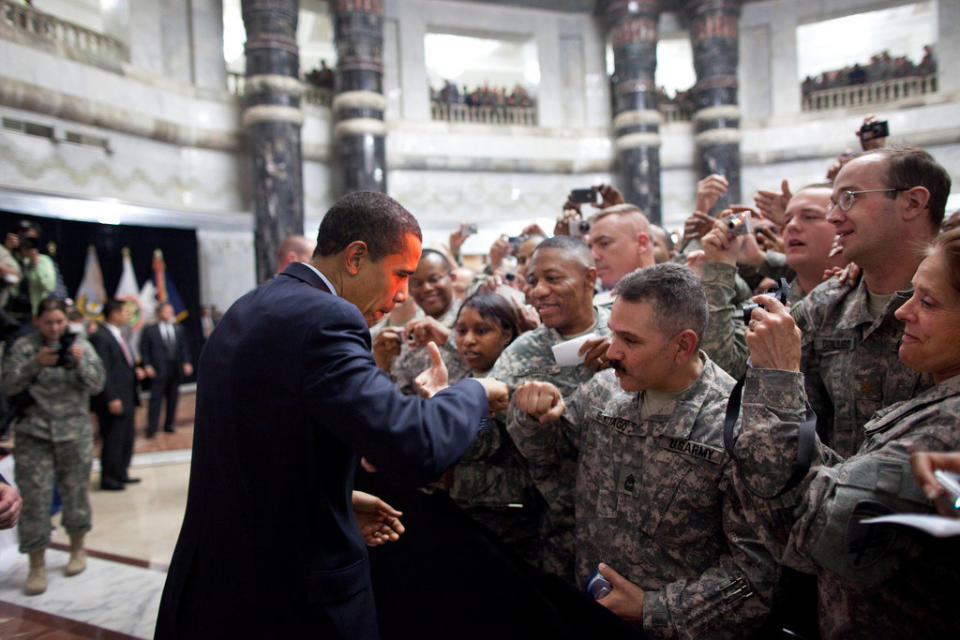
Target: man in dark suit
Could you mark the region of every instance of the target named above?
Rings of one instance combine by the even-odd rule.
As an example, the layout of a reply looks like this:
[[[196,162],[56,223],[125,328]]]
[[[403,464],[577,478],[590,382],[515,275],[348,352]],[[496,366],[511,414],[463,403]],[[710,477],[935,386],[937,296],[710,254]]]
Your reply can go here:
[[[309,263],[294,262],[281,274],[239,299],[225,314],[208,341],[200,359],[192,465],[186,513],[167,578],[157,622],[156,638],[267,637],[376,639],[378,632],[366,548],[351,509],[351,492],[360,455],[398,484],[416,485],[435,479],[468,449],[488,412],[506,404],[506,385],[490,379],[467,379],[426,399],[403,395],[372,359],[369,327],[406,297],[408,277],[416,270],[422,246],[418,223],[402,206],[383,194],[359,191],[343,198],[328,211],[319,229],[318,247]]]
[[[174,324],[174,309],[171,303],[164,302],[159,304],[156,310],[157,322],[145,328],[141,337],[140,350],[143,368],[147,378],[151,379],[148,418],[147,438],[154,438],[158,428],[160,411],[162,403],[166,398],[166,410],[163,431],[173,433],[181,375],[188,378],[193,372],[186,337],[182,326]]]
[[[103,362],[106,373],[106,379],[103,391],[93,398],[92,405],[97,416],[102,443],[101,458],[101,490],[124,490],[125,484],[139,482],[139,478],[130,478],[128,470],[133,451],[134,431],[134,411],[138,402],[136,381],[144,376],[143,370],[135,367],[130,350],[122,334],[121,328],[129,324],[129,314],[123,301],[111,299],[104,306],[104,321],[89,339]]]

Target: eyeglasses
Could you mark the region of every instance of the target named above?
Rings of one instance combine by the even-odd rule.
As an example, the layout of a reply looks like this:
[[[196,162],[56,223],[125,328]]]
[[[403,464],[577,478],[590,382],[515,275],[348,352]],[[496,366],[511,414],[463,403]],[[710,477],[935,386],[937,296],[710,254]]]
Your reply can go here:
[[[855,202],[856,196],[864,193],[887,192],[898,192],[908,190],[905,188],[888,188],[884,189],[875,189],[855,191],[851,191],[847,190],[841,191],[839,198],[835,202],[832,197],[828,203],[827,210],[828,214],[836,206],[845,212],[850,210]]]

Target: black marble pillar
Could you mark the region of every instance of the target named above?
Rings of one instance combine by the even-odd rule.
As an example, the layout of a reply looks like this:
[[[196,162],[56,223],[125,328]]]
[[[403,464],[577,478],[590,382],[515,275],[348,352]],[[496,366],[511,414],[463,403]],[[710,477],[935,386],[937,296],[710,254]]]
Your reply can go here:
[[[339,171],[339,190],[341,194],[362,190],[386,192],[385,128],[384,115],[386,108],[382,82],[383,16],[383,0],[331,0],[330,5],[333,14],[338,58],[333,106],[335,124],[334,133]]]
[[[620,187],[626,201],[640,207],[652,222],[659,224],[661,219],[660,162],[659,150],[660,144],[659,126],[662,119],[658,110],[657,92],[654,80],[660,6],[660,0],[604,0],[598,5],[604,20],[607,36],[613,48],[615,67],[613,82],[614,120],[613,124],[617,154]]]
[[[715,213],[728,205],[741,202],[740,171],[741,167],[737,69],[739,60],[738,51],[738,28],[741,0],[688,0],[686,7],[690,20],[690,31],[697,82],[694,91],[695,108],[694,125],[697,158],[696,162],[699,179],[714,173],[723,174],[729,182],[728,192],[710,212]]]
[[[256,270],[258,282],[264,282],[274,275],[276,247],[289,234],[303,234],[301,127],[303,120],[300,104],[302,86],[299,80],[299,62],[296,38],[299,0],[242,0],[242,13],[247,35],[245,47],[246,59],[246,89],[242,122],[246,129],[253,158],[253,193],[254,197]]]

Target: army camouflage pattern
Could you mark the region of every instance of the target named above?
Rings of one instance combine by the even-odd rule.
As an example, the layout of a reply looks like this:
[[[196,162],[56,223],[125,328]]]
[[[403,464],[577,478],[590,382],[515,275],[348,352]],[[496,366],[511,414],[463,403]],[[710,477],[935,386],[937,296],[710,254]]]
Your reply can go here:
[[[727,398],[735,381],[701,353],[704,369],[696,382],[659,412],[642,421],[640,417],[642,394],[622,391],[612,371],[603,371],[571,397],[559,422],[545,426],[511,405],[508,429],[530,466],[531,473],[548,502],[569,500],[572,490],[576,505],[577,576],[579,584],[602,561],[645,590],[643,629],[648,638],[746,638],[764,623],[778,572],[777,565],[748,526],[730,483],[731,466],[722,446],[722,427]],[[553,480],[571,458],[577,460],[575,488]]]
[[[517,386],[530,381],[545,381],[554,384],[565,397],[573,393],[579,386],[593,377],[594,372],[582,364],[571,367],[561,367],[555,362],[551,347],[566,340],[555,329],[542,325],[540,327],[522,334],[502,352],[489,376],[506,383],[512,392]],[[601,336],[611,335],[607,325],[610,313],[609,308],[595,306],[596,324],[592,331]]]
[[[93,435],[62,441],[53,441],[18,432],[15,439],[14,459],[16,483],[23,500],[19,524],[20,553],[25,553],[46,547],[50,544],[52,507],[54,480],[62,498],[62,513],[61,524],[69,535],[83,534],[91,529],[91,509],[88,496],[93,452]]]
[[[864,427],[865,440],[855,454],[845,459],[818,442],[813,464],[802,484],[776,501],[763,501],[750,494],[738,476],[733,483],[744,504],[747,517],[772,553],[784,564],[818,576],[821,636],[826,640],[854,638],[955,638],[960,630],[960,610],[955,604],[956,586],[960,581],[960,551],[955,538],[940,540],[908,527],[858,524],[861,518],[893,512],[931,512],[933,506],[913,480],[909,458],[914,451],[960,451],[960,376],[955,376],[910,399],[882,409]],[[742,423],[736,449],[744,479],[761,492],[771,492],[785,483],[797,449],[795,421],[803,415],[803,380],[799,373],[762,369],[749,371],[744,389]]]
[[[416,394],[416,389],[414,383],[415,378],[422,372],[431,366],[431,361],[426,347],[412,347],[404,342],[401,346],[401,353],[393,360],[390,370],[390,375],[396,382],[402,393],[409,394]],[[465,364],[457,357],[445,357],[451,379],[458,379],[464,375],[466,371]],[[450,308],[442,317],[438,319],[440,323],[449,328],[455,324],[460,304],[457,300],[453,300]]]
[[[17,436],[23,433],[39,438],[59,442],[83,438],[92,438],[92,426],[89,413],[89,396],[98,393],[104,387],[105,371],[100,359],[88,341],[82,337],[77,338],[75,344],[83,349],[83,357],[75,368],[41,366],[35,359],[44,339],[38,331],[18,339],[9,351],[4,362],[2,380],[3,392],[9,396],[16,394],[29,386],[31,395],[35,401],[14,425],[14,431]],[[31,383],[36,375],[36,381]]]
[[[503,420],[498,417],[489,419],[487,428],[482,430],[453,470],[453,481],[449,493],[452,499],[473,518],[494,532],[501,541],[532,566],[539,567],[540,547],[539,525],[545,506],[529,475],[526,462],[507,433]],[[458,381],[451,377],[450,385]]]
[[[717,364],[733,377],[738,379],[744,375],[749,351],[745,337],[747,326],[742,320],[744,306],[735,302],[739,297],[736,284],[736,267],[727,264],[716,262],[709,262],[704,265],[701,279],[709,308],[709,321],[702,340],[701,347]],[[796,278],[790,284],[790,293],[788,301],[791,305],[797,304],[805,295]]]
[[[859,448],[864,436],[863,426],[882,407],[914,397],[932,385],[931,376],[914,372],[899,361],[898,354],[899,343],[903,333],[903,323],[894,318],[894,312],[912,295],[912,288],[894,293],[879,317],[875,321],[869,313],[866,285],[862,278],[857,286],[852,287],[835,277],[813,289],[790,313],[803,333],[801,371],[805,372],[805,386],[808,399],[818,416],[818,432],[825,443],[843,457],[853,455]]]
[[[566,398],[580,386],[594,377],[594,372],[583,364],[571,367],[561,367],[555,361],[551,347],[565,340],[555,329],[542,325],[536,329],[522,334],[502,352],[489,376],[505,382],[512,393],[518,386],[530,381],[541,381],[553,383]],[[547,500],[548,509],[544,512],[540,526],[543,544],[540,567],[543,571],[559,576],[574,583],[574,520],[572,500],[555,502]],[[610,313],[609,307],[594,306],[597,321],[593,331],[599,335],[610,335],[607,325]],[[565,482],[572,487],[575,467],[569,466]]]

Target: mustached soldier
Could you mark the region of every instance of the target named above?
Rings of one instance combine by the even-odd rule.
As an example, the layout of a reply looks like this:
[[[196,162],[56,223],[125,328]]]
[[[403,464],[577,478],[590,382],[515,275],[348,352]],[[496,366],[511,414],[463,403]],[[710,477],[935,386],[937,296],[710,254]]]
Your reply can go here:
[[[746,638],[761,626],[769,610],[771,592],[778,573],[776,564],[745,522],[739,503],[730,486],[731,465],[722,447],[723,416],[733,380],[697,348],[708,316],[706,299],[696,276],[687,267],[666,263],[633,272],[619,281],[609,323],[613,336],[607,354],[616,371],[603,371],[565,401],[555,385],[533,381],[517,389],[510,408],[509,432],[528,461],[534,480],[549,502],[575,500],[577,577],[581,584],[596,567],[612,583],[612,591],[597,601],[653,638]],[[558,487],[548,479],[558,474],[567,478],[570,464],[575,465],[575,485]]]

